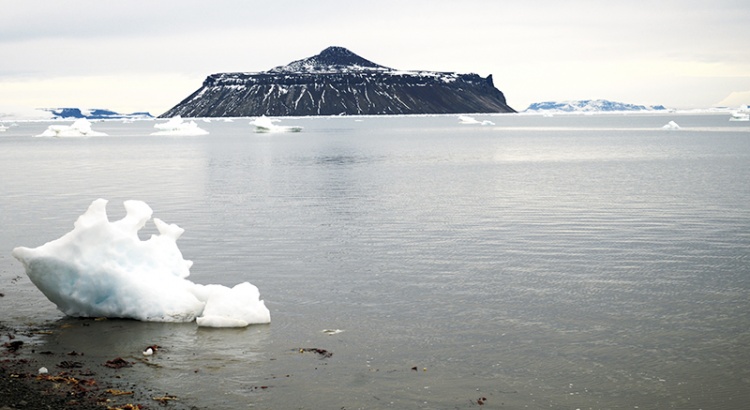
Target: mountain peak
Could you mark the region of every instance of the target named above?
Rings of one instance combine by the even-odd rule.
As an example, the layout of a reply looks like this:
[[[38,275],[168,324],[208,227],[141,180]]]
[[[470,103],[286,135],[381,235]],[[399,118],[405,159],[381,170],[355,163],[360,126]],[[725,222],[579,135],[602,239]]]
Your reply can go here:
[[[302,72],[313,73],[363,71],[368,70],[385,71],[390,70],[389,68],[379,65],[360,56],[343,47],[332,46],[323,50],[317,55],[303,59],[294,61],[284,66],[276,67],[268,71],[276,73],[293,72],[298,73]]]

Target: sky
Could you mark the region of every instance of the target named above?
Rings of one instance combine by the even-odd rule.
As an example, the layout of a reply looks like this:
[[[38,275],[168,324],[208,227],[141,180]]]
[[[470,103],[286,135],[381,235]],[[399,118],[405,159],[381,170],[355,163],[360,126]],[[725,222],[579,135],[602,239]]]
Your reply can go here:
[[[104,108],[123,113],[146,111],[158,116],[198,89],[209,74],[224,72],[259,72],[319,53],[328,46],[342,46],[375,63],[402,70],[428,70],[493,75],[495,86],[503,91],[510,106],[520,111],[533,102],[596,99],[683,109],[750,104],[750,2],[743,0],[631,0],[627,1],[549,0],[506,1],[502,0],[377,0],[260,1],[248,0],[131,0],[114,2],[97,0],[0,0],[3,22],[0,26],[0,110],[61,107]]]

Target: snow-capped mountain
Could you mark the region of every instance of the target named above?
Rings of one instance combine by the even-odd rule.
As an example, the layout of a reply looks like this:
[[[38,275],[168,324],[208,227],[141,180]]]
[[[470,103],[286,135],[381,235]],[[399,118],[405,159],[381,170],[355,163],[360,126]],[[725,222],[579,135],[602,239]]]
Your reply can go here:
[[[595,100],[576,100],[555,102],[553,101],[533,103],[524,111],[529,112],[539,111],[548,112],[608,112],[631,111],[652,111],[667,110],[664,106],[660,105],[654,106],[647,106],[616,102],[600,99]]]
[[[491,75],[485,78],[478,75],[428,71],[401,71],[382,66],[365,59],[342,47],[329,47],[317,55],[258,73],[221,73],[209,75],[199,89],[161,116],[206,117],[342,115],[420,114],[431,113],[486,113],[515,112],[506,102],[503,93],[494,86]]]
[[[276,67],[270,70],[271,73],[324,73],[373,70],[378,71],[391,71],[392,69],[374,63],[355,54],[346,48],[340,47],[328,47],[319,54],[315,56],[295,61],[283,66]]]

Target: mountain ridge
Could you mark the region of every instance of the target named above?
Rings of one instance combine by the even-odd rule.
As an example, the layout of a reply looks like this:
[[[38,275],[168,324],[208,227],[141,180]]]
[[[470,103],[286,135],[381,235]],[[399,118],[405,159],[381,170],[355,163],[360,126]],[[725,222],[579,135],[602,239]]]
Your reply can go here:
[[[204,81],[201,87],[160,117],[206,117],[352,115],[479,113],[516,112],[507,103],[502,92],[494,86],[492,75],[484,78],[476,74],[463,74],[433,71],[400,71],[377,64],[341,47],[328,47],[319,54],[262,72],[240,72],[211,74]]]

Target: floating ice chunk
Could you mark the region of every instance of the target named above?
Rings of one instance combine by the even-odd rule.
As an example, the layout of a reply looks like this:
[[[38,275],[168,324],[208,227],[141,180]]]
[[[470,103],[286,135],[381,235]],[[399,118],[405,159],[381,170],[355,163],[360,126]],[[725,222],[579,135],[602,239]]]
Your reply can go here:
[[[474,118],[469,116],[459,116],[458,119],[459,119],[459,123],[464,124],[478,124],[481,123]]]
[[[680,129],[680,127],[676,122],[672,121],[671,121],[662,127],[662,128],[668,130],[676,130]]]
[[[199,127],[197,123],[194,121],[185,122],[180,116],[175,116],[165,123],[158,123],[154,125],[154,128],[161,130],[151,134],[151,135],[172,136],[190,136],[207,135],[209,132]]]
[[[486,121],[481,121],[481,122],[472,117],[463,115],[458,117],[459,119],[459,123],[462,124],[468,124],[489,125],[495,125],[492,121],[484,120]]]
[[[92,202],[87,211],[76,220],[72,231],[37,248],[16,247],[12,252],[13,256],[23,263],[28,276],[41,292],[63,312],[69,316],[129,318],[145,321],[188,322],[200,317],[199,326],[243,327],[256,323],[270,323],[270,314],[255,286],[246,282],[231,288],[219,285],[199,285],[187,280],[192,262],[183,258],[176,241],[184,230],[176,225],[153,219],[159,233],[142,242],[137,233],[151,217],[153,211],[145,202],[132,200],[124,202],[127,215],[119,221],[109,222],[106,212],[107,200],[99,199]]]
[[[249,123],[257,128],[254,130],[259,133],[280,132],[300,132],[302,129],[302,127],[296,126],[283,126],[274,124],[274,122],[280,121],[276,119],[271,119],[262,115]]]
[[[108,135],[106,133],[93,131],[91,127],[91,123],[85,118],[77,119],[72,125],[50,125],[42,134],[36,135],[39,137],[83,137],[104,136]]]
[[[217,285],[209,285],[202,287],[208,291],[209,296],[205,298],[207,302],[202,315],[196,319],[199,326],[214,327],[245,327],[252,323],[270,323],[270,313],[259,299],[260,295],[257,287],[247,282],[243,282],[230,289],[226,287]],[[259,301],[259,305],[246,302],[248,301]],[[201,293],[200,287],[196,290]]]
[[[750,121],[750,110],[749,110],[747,105],[743,105],[738,110],[730,112],[730,121]]]

